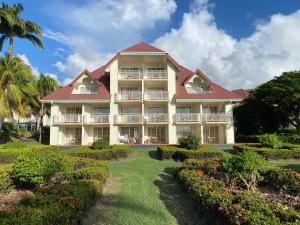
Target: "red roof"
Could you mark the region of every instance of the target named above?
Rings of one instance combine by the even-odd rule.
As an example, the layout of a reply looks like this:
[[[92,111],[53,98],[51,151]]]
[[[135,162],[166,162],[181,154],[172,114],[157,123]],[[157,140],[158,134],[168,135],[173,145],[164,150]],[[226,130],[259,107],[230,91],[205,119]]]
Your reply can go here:
[[[92,72],[88,72],[86,69],[69,84],[65,86],[60,88],[56,91],[42,98],[42,100],[103,100],[108,100],[110,99],[109,86],[109,78],[105,75],[104,66],[103,66]],[[96,94],[72,94],[73,86],[74,82],[82,76],[84,74],[86,74],[95,80],[99,87],[98,88],[98,93]]]
[[[238,95],[243,99],[249,97],[250,93],[254,90],[252,89],[235,89],[237,90],[233,90],[231,91]]]
[[[144,42],[141,42],[137,44],[123,50],[121,51],[124,52],[165,52],[163,51],[162,50],[155,47]]]
[[[193,72],[182,66],[181,66],[180,70],[177,74],[176,83],[176,93],[175,98],[178,99],[240,99],[240,96],[210,81],[210,86],[212,90],[211,92],[206,92],[199,94],[193,94],[187,93],[187,91],[185,87],[186,80],[189,80],[195,73],[199,73],[199,71],[201,72],[201,76],[204,73],[199,70],[196,70],[196,72]],[[208,76],[204,75],[206,79],[207,77]]]
[[[59,89],[55,92],[43,98],[43,100],[110,100],[111,97],[110,92],[110,87],[109,76],[105,75],[105,70],[110,63],[116,59],[120,55],[117,53],[108,63],[92,72],[85,70],[80,74],[69,84]],[[202,71],[198,69],[194,72],[178,64],[170,55],[166,53],[166,56],[169,62],[170,62],[177,68],[176,75],[176,93],[175,98],[178,99],[240,99],[245,97],[240,95],[238,90],[231,92],[212,82]],[[96,81],[99,87],[97,94],[72,94],[73,86],[76,80],[80,78],[84,74],[86,74]],[[188,94],[185,87],[185,83],[195,75],[195,74],[199,74],[205,78],[209,81],[212,92],[207,92],[200,94]],[[159,49],[144,42],[142,42],[125,49],[121,52],[165,52]]]

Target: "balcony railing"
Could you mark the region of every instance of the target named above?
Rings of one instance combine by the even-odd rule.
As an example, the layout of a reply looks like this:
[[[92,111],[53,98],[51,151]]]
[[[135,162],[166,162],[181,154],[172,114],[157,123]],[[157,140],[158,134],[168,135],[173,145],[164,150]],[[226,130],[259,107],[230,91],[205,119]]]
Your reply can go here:
[[[169,100],[169,93],[166,91],[146,91],[144,94],[144,100],[147,101],[165,101]]]
[[[53,123],[56,124],[78,124],[82,122],[82,115],[80,114],[63,114],[61,115],[57,115],[53,116]]]
[[[175,115],[175,119],[176,123],[200,123],[201,121],[200,114],[198,113],[178,113]]]
[[[144,119],[145,117],[145,122],[148,123],[165,123],[169,121],[169,117],[167,113],[147,113],[146,115],[145,113]]]
[[[144,76],[144,79],[153,80],[163,80],[167,79],[167,70],[163,69],[147,69],[147,70]]]
[[[115,123],[118,124],[141,124],[143,122],[143,118],[141,114],[118,114],[120,115],[115,115]]]
[[[119,73],[119,79],[124,80],[136,80],[141,79],[143,78],[143,74],[142,72],[138,70],[126,71],[120,70]]]
[[[232,113],[206,113],[208,114],[203,114],[202,116],[202,120],[205,122],[228,122],[232,120]]]
[[[108,124],[109,122],[109,114],[93,114],[89,115],[85,115],[84,118],[84,123],[87,124]]]
[[[116,93],[115,98],[116,96],[116,101],[141,101],[142,99],[142,93],[139,91],[134,91],[130,92],[126,92]]]

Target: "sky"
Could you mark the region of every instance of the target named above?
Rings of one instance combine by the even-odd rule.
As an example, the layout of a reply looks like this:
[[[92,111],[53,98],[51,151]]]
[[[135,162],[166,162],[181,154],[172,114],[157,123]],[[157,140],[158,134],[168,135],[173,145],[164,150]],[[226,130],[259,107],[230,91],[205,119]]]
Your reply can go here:
[[[44,49],[40,50],[26,40],[15,39],[14,53],[19,56],[29,65],[37,75],[41,73],[47,74],[59,80],[62,85],[67,84],[84,69],[92,71],[104,64],[117,52],[138,42],[143,41],[156,46],[172,55],[179,63],[192,70],[201,69],[212,80],[228,89],[252,88],[286,71],[300,70],[300,0],[294,0],[151,0],[25,0],[21,1],[7,0],[7,4],[22,3],[25,9],[22,15],[23,19],[34,21],[42,27]],[[2,50],[7,51],[7,42]]]

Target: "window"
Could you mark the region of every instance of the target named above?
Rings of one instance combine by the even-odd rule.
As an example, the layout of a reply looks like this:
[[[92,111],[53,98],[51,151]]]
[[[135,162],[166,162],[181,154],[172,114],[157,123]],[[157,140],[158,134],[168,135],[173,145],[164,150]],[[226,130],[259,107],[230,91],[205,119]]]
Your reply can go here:
[[[121,127],[120,138],[119,138],[121,143],[129,143],[134,144],[139,143],[139,129],[136,127]]]
[[[191,111],[191,107],[176,107],[176,113],[179,114],[186,114],[184,113],[188,114],[191,113],[192,109]]]
[[[140,72],[138,68],[121,68],[120,70],[120,74],[122,78],[127,79],[140,79]]]
[[[149,140],[151,144],[161,144],[165,143],[165,127],[162,127],[157,126],[153,127],[149,127],[148,130],[148,134]]]
[[[132,107],[122,107],[121,110],[122,114],[137,114],[139,112],[138,108]]]
[[[207,143],[219,143],[219,127],[217,126],[205,126],[204,129],[204,138],[205,136],[204,142]]]
[[[81,82],[76,84],[77,94],[94,94],[98,92],[98,86],[92,78],[88,77],[84,77]]]
[[[202,110],[203,114],[216,113],[218,113],[218,107],[216,106],[203,106]]]
[[[94,114],[109,114],[110,113],[110,109],[105,107],[94,107]]]
[[[195,76],[192,80],[187,83],[186,88],[188,93],[190,93],[194,94],[206,92],[211,91],[208,81],[202,77],[198,76]]]
[[[165,108],[161,107],[148,107],[148,113],[165,113]]]
[[[179,126],[176,128],[177,134],[177,136],[178,138],[187,136],[191,134],[192,134],[192,127],[188,126]]]
[[[92,85],[88,86],[80,87],[80,94],[94,94],[98,92],[98,86],[94,85]]]
[[[80,107],[67,107],[66,110],[66,114],[72,114],[70,115],[75,114],[81,114],[82,112],[82,108]]]
[[[66,128],[65,138],[66,136],[65,144],[74,144],[78,145],[81,144],[81,136],[82,128]]]
[[[97,139],[102,139],[108,141],[109,141],[109,127],[96,127],[98,128],[94,128],[94,141],[99,140]]]

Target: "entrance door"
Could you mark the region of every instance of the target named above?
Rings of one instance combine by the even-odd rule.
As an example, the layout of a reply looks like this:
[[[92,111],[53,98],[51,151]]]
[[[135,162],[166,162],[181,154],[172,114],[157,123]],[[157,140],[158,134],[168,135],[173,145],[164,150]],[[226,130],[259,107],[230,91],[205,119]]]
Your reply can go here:
[[[217,126],[205,126],[204,129],[204,142],[210,144],[208,143],[212,143],[214,144],[219,143],[219,127]]]
[[[150,144],[164,144],[165,142],[165,127],[159,126],[155,126],[151,127],[148,127],[148,135]]]
[[[71,144],[80,145],[81,143],[81,134],[82,128],[66,128],[66,144],[73,145]]]
[[[120,139],[119,137],[121,143],[132,144],[139,144],[140,142],[139,132],[139,128],[137,127],[121,127],[120,135]]]

